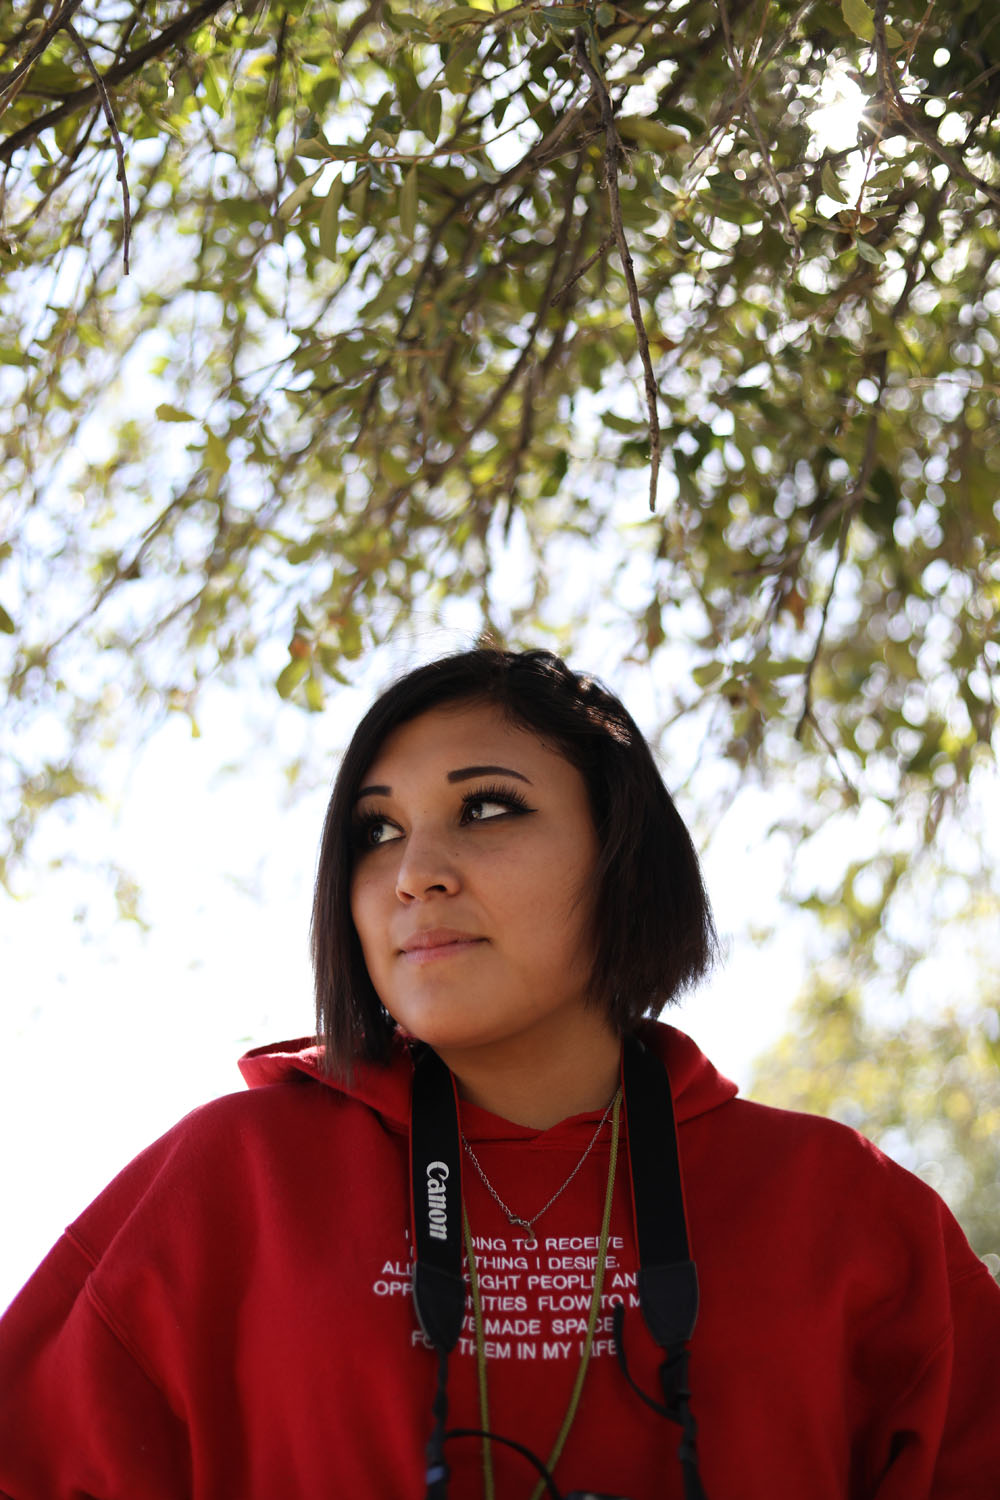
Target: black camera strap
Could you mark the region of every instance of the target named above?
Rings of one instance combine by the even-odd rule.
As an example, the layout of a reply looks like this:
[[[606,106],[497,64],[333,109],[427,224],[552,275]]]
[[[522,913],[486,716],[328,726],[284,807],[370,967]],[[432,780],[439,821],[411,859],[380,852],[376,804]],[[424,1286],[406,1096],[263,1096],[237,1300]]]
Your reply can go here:
[[[464,1320],[466,1295],[462,1261],[462,1234],[461,1141],[455,1080],[435,1051],[426,1047],[415,1064],[411,1106],[411,1208],[414,1260],[412,1285],[414,1301],[420,1325],[438,1354],[438,1382],[433,1406],[434,1426],[427,1445],[426,1500],[446,1500],[448,1471],[444,1455],[447,1403],[448,1358],[458,1341]]]
[[[680,1457],[687,1500],[706,1500],[698,1472],[695,1422],[690,1410],[688,1347],[698,1312],[698,1283],[688,1243],[672,1096],[665,1066],[637,1039],[629,1036],[623,1044],[622,1076],[628,1131],[628,1156],[639,1267],[637,1281],[640,1308],[648,1330],[665,1355],[659,1371],[663,1400],[655,1400],[642,1391],[629,1373],[623,1342],[625,1310],[622,1302],[614,1308],[614,1334],[619,1363],[629,1384],[646,1404],[681,1427]],[[433,1407],[434,1425],[427,1447],[426,1500],[446,1500],[448,1473],[445,1457],[448,1357],[460,1338],[466,1308],[462,1255],[462,1153],[455,1080],[434,1050],[424,1048],[416,1060],[411,1109],[411,1204],[414,1248],[413,1295],[419,1323],[438,1354],[438,1384]]]
[[[691,1410],[688,1374],[688,1345],[697,1319],[699,1295],[696,1267],[690,1256],[672,1091],[663,1062],[632,1036],[623,1045],[623,1081],[628,1131],[628,1156],[639,1268],[637,1279],[640,1308],[647,1328],[665,1355],[659,1371],[664,1402],[653,1401],[637,1386],[629,1373],[624,1345],[624,1303],[618,1303],[613,1314],[613,1330],[619,1364],[630,1386],[646,1403],[683,1429],[679,1451],[687,1500],[706,1500],[697,1465],[696,1424]]]

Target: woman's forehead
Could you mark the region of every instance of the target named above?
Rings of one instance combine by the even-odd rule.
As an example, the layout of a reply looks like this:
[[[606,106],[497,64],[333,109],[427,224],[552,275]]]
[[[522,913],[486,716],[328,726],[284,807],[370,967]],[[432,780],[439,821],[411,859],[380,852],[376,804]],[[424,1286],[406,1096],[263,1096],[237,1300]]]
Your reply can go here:
[[[458,701],[436,706],[394,728],[383,740],[363,777],[363,783],[384,782],[419,769],[452,780],[460,779],[456,773],[470,770],[483,775],[511,773],[530,781],[533,773],[553,774],[560,765],[574,770],[562,754],[533,731],[511,719],[497,704],[480,701]]]

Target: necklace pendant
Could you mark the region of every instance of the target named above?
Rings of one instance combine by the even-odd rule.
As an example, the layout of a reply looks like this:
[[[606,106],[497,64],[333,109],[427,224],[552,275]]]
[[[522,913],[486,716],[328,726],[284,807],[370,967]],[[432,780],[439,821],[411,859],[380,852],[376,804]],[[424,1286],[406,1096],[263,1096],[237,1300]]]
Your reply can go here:
[[[522,1229],[526,1232],[526,1243],[528,1248],[534,1248],[538,1244],[537,1236],[531,1222],[514,1215],[509,1215],[511,1224]]]

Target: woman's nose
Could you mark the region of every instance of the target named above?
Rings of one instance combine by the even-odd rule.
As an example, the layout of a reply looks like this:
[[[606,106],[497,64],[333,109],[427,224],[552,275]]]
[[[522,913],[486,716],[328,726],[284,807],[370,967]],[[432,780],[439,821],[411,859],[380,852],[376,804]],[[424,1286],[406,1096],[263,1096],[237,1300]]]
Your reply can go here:
[[[457,893],[461,883],[454,858],[449,852],[444,840],[428,832],[411,831],[406,840],[396,875],[396,895],[402,902],[419,901],[436,894],[445,895]]]

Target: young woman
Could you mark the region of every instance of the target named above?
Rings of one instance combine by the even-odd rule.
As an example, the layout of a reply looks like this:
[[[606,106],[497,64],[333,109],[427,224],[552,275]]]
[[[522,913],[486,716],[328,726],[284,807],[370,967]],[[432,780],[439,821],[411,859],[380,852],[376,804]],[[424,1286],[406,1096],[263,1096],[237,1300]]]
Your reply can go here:
[[[547,653],[473,651],[417,669],[385,692],[358,727],[335,785],[324,830],[313,919],[319,1039],[253,1052],[241,1064],[251,1090],[200,1108],[134,1161],[68,1231],[0,1324],[0,1492],[17,1500],[329,1500],[597,1495],[652,1500],[994,1500],[1000,1484],[1000,1292],[936,1194],[844,1126],[743,1102],[683,1033],[648,1019],[707,969],[714,931],[692,844],[631,717],[610,693]]]

